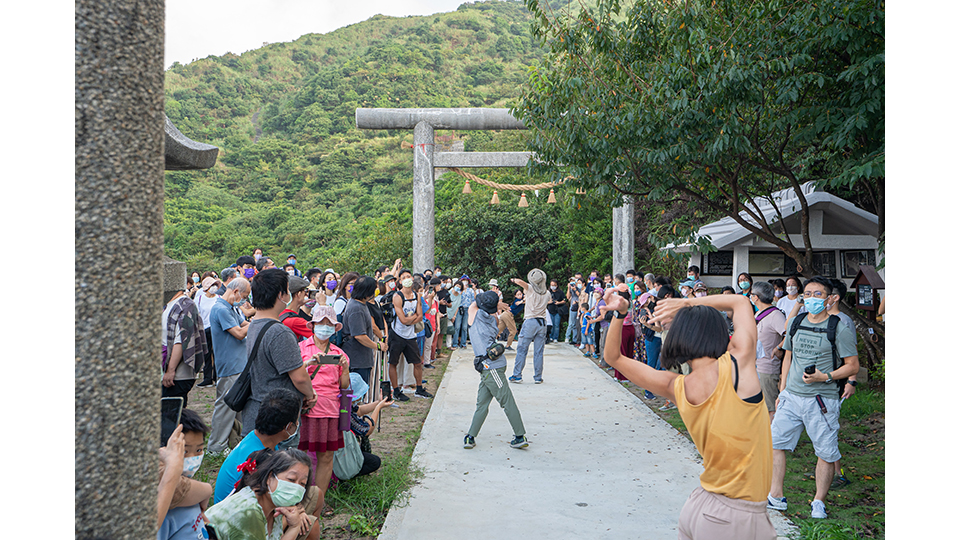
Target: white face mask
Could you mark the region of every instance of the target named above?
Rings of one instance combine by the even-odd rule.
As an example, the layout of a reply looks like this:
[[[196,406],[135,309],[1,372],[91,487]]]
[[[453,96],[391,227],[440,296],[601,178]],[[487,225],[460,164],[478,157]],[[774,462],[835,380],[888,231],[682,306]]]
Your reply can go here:
[[[323,324],[315,324],[313,329],[316,337],[322,341],[327,340],[336,333],[335,327]]]
[[[402,286],[405,288],[411,288],[413,285],[413,279],[407,278],[409,279],[404,279],[402,282]]]
[[[192,478],[201,466],[204,454],[202,452],[201,455],[184,458],[182,476]]]
[[[794,286],[789,286],[785,288],[788,295],[793,296],[797,294],[799,290],[798,287]]]

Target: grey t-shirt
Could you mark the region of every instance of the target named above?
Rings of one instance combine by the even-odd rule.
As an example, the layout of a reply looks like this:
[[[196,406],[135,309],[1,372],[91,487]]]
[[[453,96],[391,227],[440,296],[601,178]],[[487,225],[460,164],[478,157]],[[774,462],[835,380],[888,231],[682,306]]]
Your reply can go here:
[[[820,372],[827,373],[834,371],[831,345],[825,332],[804,331],[802,327],[819,328],[827,329],[829,318],[820,323],[811,323],[806,319],[791,339],[789,330],[793,323],[793,319],[788,320],[783,349],[791,351],[791,361],[790,370],[787,377],[786,388],[791,394],[804,397],[813,397],[820,394],[822,398],[839,399],[839,389],[835,383],[818,382],[807,384],[803,382],[803,372],[805,367],[815,364]],[[856,336],[846,325],[841,323],[837,326],[836,344],[840,359],[857,355]],[[798,315],[798,317],[807,317],[807,315]]]
[[[365,304],[361,303],[354,299],[350,299],[343,312],[342,321],[343,344],[341,348],[349,359],[351,368],[372,368],[374,363],[373,350],[359,343],[353,336],[365,335],[372,340],[376,341],[372,328],[372,324],[370,312]]]
[[[295,334],[285,324],[279,323],[271,326],[261,341],[257,356],[250,367],[251,385],[251,395],[250,400],[259,404],[269,392],[277,388],[287,388],[296,392],[302,397],[304,397],[294,385],[288,373],[293,370],[302,367],[303,363]],[[269,319],[253,319],[249,324],[246,343],[248,357],[261,330]]]
[[[475,356],[482,356],[486,355],[486,349],[495,342],[497,331],[497,319],[485,311],[478,309],[473,323],[469,328],[469,332],[470,340]],[[486,369],[495,369],[504,368],[507,366],[505,355],[501,354],[496,360],[486,362]]]
[[[535,292],[532,287],[528,287],[525,297],[524,319],[539,318],[546,318],[547,314],[547,305],[551,297],[549,293],[540,294]]]

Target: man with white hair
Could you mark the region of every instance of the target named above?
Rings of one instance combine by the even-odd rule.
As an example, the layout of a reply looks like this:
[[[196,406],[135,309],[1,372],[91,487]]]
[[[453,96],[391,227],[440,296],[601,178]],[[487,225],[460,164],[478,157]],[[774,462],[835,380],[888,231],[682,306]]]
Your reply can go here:
[[[525,294],[524,321],[519,332],[517,351],[513,376],[509,377],[509,381],[516,383],[522,382],[522,372],[530,342],[534,343],[534,382],[538,384],[542,383],[543,355],[547,331],[546,319],[547,315],[547,307],[550,297],[547,287],[547,275],[541,270],[535,267],[527,275],[530,284],[516,277],[509,280],[523,289]]]
[[[227,450],[228,438],[235,419],[240,419],[239,413],[232,410],[224,402],[224,398],[236,381],[246,365],[247,357],[245,340],[249,324],[233,307],[244,304],[250,292],[250,282],[242,277],[236,277],[227,284],[225,292],[217,300],[211,311],[211,334],[218,377],[216,384],[216,396],[211,424],[212,428],[208,443],[208,450],[212,455]]]

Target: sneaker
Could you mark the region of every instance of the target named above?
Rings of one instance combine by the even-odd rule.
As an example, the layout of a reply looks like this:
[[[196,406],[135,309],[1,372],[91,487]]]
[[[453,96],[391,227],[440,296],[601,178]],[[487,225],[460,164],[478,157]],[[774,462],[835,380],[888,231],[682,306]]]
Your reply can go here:
[[[404,395],[399,389],[395,389],[394,392],[394,400],[397,401],[402,402],[409,401],[410,398]]]
[[[676,409],[676,405],[671,402],[667,401],[664,405],[659,408],[660,411],[666,411]]]
[[[435,366],[431,364],[424,364],[423,367],[429,369],[435,369]]]
[[[511,346],[507,346],[506,348],[505,346],[505,350],[514,351],[515,349]]]
[[[529,442],[525,436],[516,436],[510,443],[511,448],[524,448],[528,446]]]
[[[578,348],[582,350],[583,349],[585,348],[585,345],[583,344],[581,344]]]
[[[650,392],[645,390],[644,395],[645,398],[648,399],[654,399],[655,397],[655,395]]]
[[[592,356],[593,359],[598,359],[600,358],[598,354],[594,353]]]
[[[830,487],[832,489],[836,489],[844,487],[850,484],[850,480],[841,474],[836,474],[834,477]]]
[[[543,382],[543,380],[542,379],[536,380],[538,379],[534,379],[534,383],[537,384],[542,384]]]
[[[475,447],[476,445],[475,438],[471,436],[467,435],[466,435],[464,439],[463,447],[466,449],[471,449]]]
[[[824,519],[828,517],[825,509],[825,505],[822,501],[814,499],[811,504],[812,512],[810,517],[817,519]]]
[[[775,498],[768,494],[767,504],[767,508],[780,511],[786,511],[787,507],[787,502],[786,497],[779,498]]]
[[[521,377],[511,376],[508,379],[508,381],[515,383],[522,383],[522,379]]]
[[[214,386],[214,382],[209,380],[204,380],[206,381],[203,381],[196,386],[199,388],[204,388]]]
[[[415,393],[414,395],[417,397],[428,399],[426,398],[431,398],[435,397],[426,390],[427,389],[422,388],[418,388]]]

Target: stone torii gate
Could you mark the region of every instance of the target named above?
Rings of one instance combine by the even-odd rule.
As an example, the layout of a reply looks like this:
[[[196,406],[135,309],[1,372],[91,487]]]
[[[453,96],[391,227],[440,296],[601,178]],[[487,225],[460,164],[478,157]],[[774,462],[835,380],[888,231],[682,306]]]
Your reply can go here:
[[[413,272],[435,267],[435,203],[434,168],[524,167],[533,155],[529,152],[434,152],[434,133],[436,129],[465,130],[502,130],[506,129],[525,130],[525,125],[511,115],[507,108],[434,108],[414,109],[358,108],[355,115],[357,128],[362,129],[414,129],[413,226]],[[613,273],[621,273],[633,267],[634,251],[634,206],[632,200],[625,198],[624,205],[613,210]]]

